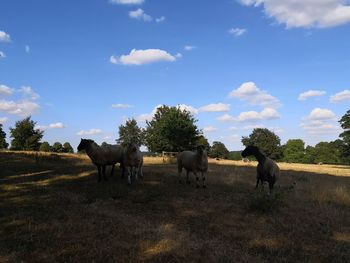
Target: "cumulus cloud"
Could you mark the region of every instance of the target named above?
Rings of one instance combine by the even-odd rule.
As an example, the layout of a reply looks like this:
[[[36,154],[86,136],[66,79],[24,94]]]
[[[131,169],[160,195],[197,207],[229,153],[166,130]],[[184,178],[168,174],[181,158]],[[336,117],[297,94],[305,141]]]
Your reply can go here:
[[[272,108],[264,108],[261,112],[253,111],[242,112],[236,117],[232,116],[228,114],[225,114],[217,118],[219,121],[224,122],[229,122],[233,121],[242,122],[252,122],[264,120],[269,120],[276,119],[280,118],[280,116],[276,110]]]
[[[1,117],[0,120],[0,124],[3,124],[7,122],[8,120],[8,118],[6,117]]]
[[[322,120],[313,120],[315,121],[306,122],[302,122],[299,126],[303,129],[308,133],[313,134],[339,134],[341,131],[340,126],[333,123],[330,123],[326,121]]]
[[[350,101],[350,90],[344,90],[340,92],[335,94],[330,97],[330,102],[335,103],[342,102],[346,101],[344,102]]]
[[[10,35],[5,32],[0,30],[0,42],[11,42],[11,40]]]
[[[110,0],[110,3],[114,4],[129,5],[135,5],[144,3],[144,0]]]
[[[233,35],[237,37],[238,37],[246,33],[247,31],[246,29],[242,28],[231,28],[228,32]]]
[[[0,51],[0,59],[5,58],[6,58],[6,54],[4,52]]]
[[[130,108],[134,106],[127,104],[112,104],[112,108]]]
[[[226,112],[230,110],[230,104],[217,103],[215,104],[210,104],[203,106],[199,108],[199,111],[204,112]]]
[[[20,92],[25,96],[32,100],[35,100],[39,98],[40,96],[36,93],[34,91],[30,86],[23,86],[19,89],[19,93]]]
[[[350,22],[350,10],[349,1],[345,0],[282,0],[240,0],[241,3],[248,6],[261,6],[269,17],[276,19],[277,22],[281,24],[285,24],[287,28],[301,27],[308,28],[314,27],[319,28],[326,28],[341,25]]]
[[[14,90],[11,88],[5,85],[0,85],[0,96],[7,96],[12,95]]]
[[[336,119],[336,115],[330,110],[328,109],[317,108],[313,109],[307,117],[306,119],[309,120],[332,120]]]
[[[153,20],[151,16],[145,13],[143,9],[139,8],[138,9],[134,11],[130,11],[129,13],[129,17],[133,19],[142,20],[145,22],[151,22]]]
[[[159,23],[164,22],[166,18],[165,16],[161,16],[161,17],[155,19],[156,22]]]
[[[102,133],[102,130],[100,129],[92,128],[94,129],[86,130],[82,130],[77,133],[77,135],[81,136],[88,135],[97,135]]]
[[[191,50],[196,49],[196,47],[191,45],[186,45],[184,48],[185,51],[193,51]]]
[[[119,57],[113,56],[110,57],[110,61],[112,64],[133,65],[141,65],[153,63],[158,62],[173,62],[177,60],[176,56],[174,56],[163,50],[159,49],[152,49],[140,50],[134,49],[127,55],[123,55]]]
[[[55,123],[54,123],[47,125],[38,125],[34,128],[42,130],[55,129],[61,129],[65,128],[65,125],[63,123],[59,122]]]
[[[185,110],[193,114],[198,114],[199,110],[194,107],[190,105],[182,104],[180,104],[176,106],[178,107],[178,108],[182,110]]]
[[[214,132],[218,130],[216,127],[209,125],[211,126],[207,126],[203,128],[203,132],[207,132],[206,133],[210,132]]]
[[[233,90],[229,93],[229,97],[233,98],[237,98],[244,101],[248,102],[250,104],[255,105],[259,105],[265,107],[269,107],[276,108],[280,106],[281,106],[281,104],[279,100],[275,97],[269,94],[267,91],[259,89],[254,82],[245,82],[238,88]]]
[[[300,94],[299,95],[298,100],[300,101],[304,101],[309,98],[313,97],[322,96],[326,94],[326,92],[325,91],[315,90],[311,90],[304,92]]]
[[[40,106],[36,103],[32,101],[25,100],[16,102],[14,101],[0,100],[0,111],[2,111],[11,114],[23,116],[28,116],[34,114],[39,110]]]
[[[135,118],[137,122],[145,123],[147,121],[151,121],[153,117],[157,111],[158,108],[163,106],[164,105],[160,104],[155,107],[154,108],[151,113],[142,114],[138,116]]]

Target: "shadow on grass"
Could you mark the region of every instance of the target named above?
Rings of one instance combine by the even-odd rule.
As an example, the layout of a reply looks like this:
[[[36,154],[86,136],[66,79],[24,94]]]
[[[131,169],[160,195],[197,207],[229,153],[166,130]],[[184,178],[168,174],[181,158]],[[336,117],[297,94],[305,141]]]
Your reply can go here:
[[[48,261],[145,262],[231,262],[233,258],[238,262],[252,262],[275,261],[283,262],[298,261],[322,261],[343,262],[350,253],[349,246],[350,213],[348,207],[337,204],[335,199],[331,199],[326,202],[317,202],[313,193],[314,185],[318,185],[321,190],[350,185],[349,177],[336,177],[328,175],[291,171],[284,171],[280,182],[281,188],[276,190],[277,201],[280,201],[278,193],[283,193],[282,203],[272,205],[268,213],[260,213],[261,202],[260,192],[254,191],[255,175],[255,167],[236,167],[211,165],[208,177],[208,189],[195,189],[195,180],[191,176],[191,185],[179,185],[175,165],[145,165],[144,169],[145,179],[127,187],[125,179],[120,179],[120,170],[116,169],[115,175],[106,182],[97,183],[96,169],[89,162],[71,158],[50,159],[38,161],[30,156],[6,155],[0,154],[1,171],[0,214],[0,256],[13,262],[26,261]],[[290,186],[296,181],[296,188],[285,194],[286,187]],[[269,206],[272,199],[266,199],[262,192],[263,204]],[[255,208],[251,206],[252,199],[256,201]]]

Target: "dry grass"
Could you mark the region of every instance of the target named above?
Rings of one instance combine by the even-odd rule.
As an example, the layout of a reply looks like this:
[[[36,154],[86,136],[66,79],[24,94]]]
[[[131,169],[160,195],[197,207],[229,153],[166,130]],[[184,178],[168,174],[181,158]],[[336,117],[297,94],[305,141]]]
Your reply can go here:
[[[162,158],[145,158],[144,179],[128,187],[118,174],[106,182],[97,183],[96,172],[85,155],[0,152],[0,262],[230,262],[348,262],[350,253],[350,167],[345,166],[281,164],[282,176],[274,195],[267,197],[264,192],[254,190],[255,180],[255,163],[210,160],[210,169],[208,177],[208,189],[196,189],[192,177],[192,185],[178,185],[175,164],[163,164]],[[262,212],[256,204],[267,205],[268,209]]]

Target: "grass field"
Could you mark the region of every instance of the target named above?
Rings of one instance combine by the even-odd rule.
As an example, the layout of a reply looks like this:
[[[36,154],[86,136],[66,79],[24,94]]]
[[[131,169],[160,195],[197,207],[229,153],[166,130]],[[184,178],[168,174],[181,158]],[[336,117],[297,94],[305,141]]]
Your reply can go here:
[[[255,190],[255,163],[210,160],[207,189],[195,189],[193,176],[191,185],[179,185],[175,164],[163,164],[160,158],[146,158],[144,169],[145,180],[134,183],[130,188],[120,177],[120,170],[116,169],[115,175],[106,182],[97,183],[96,169],[84,155],[0,152],[0,262],[230,262],[350,262],[350,166],[319,165],[280,164],[282,175],[273,194],[269,196],[260,190]]]

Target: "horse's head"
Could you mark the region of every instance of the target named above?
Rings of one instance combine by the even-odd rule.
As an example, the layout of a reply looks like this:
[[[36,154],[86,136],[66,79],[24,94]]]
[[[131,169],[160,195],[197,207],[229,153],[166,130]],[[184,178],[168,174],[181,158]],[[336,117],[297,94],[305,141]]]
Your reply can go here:
[[[258,147],[251,145],[248,146],[242,151],[241,156],[245,158],[245,157],[253,155],[256,155],[259,151]]]
[[[196,151],[201,155],[203,155],[205,151],[205,146],[203,145],[200,145],[196,146]]]
[[[80,143],[77,148],[77,149],[79,152],[83,150],[86,150],[89,145],[95,141],[88,139],[81,139]]]
[[[129,143],[127,147],[127,152],[129,153],[136,152],[138,148],[136,144],[134,143]]]

